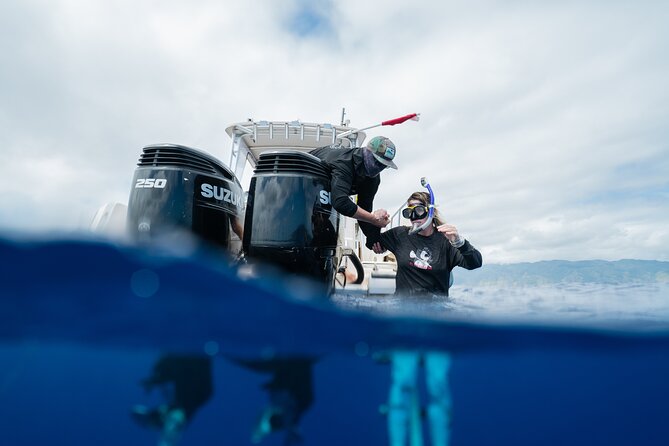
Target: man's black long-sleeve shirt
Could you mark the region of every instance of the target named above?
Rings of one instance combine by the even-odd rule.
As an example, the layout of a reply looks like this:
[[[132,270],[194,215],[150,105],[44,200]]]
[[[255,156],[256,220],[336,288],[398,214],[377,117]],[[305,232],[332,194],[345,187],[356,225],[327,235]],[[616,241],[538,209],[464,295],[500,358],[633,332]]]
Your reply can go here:
[[[310,153],[322,160],[329,170],[331,178],[331,202],[336,211],[345,216],[352,217],[356,212],[358,206],[370,213],[373,209],[373,199],[378,190],[380,182],[380,176],[370,177],[366,175],[362,152],[365,148],[355,148],[345,149],[327,146],[314,150]],[[379,240],[380,229],[369,223],[360,221],[360,227],[368,240],[366,244],[369,248],[375,242]],[[358,201],[357,205],[351,200],[350,195],[358,194]]]

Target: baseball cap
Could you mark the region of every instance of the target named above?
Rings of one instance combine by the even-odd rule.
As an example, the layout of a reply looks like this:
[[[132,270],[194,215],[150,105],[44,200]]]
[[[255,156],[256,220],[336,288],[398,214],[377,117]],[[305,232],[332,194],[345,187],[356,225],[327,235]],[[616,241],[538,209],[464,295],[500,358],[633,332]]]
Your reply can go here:
[[[375,159],[386,166],[394,169],[398,169],[393,160],[396,154],[396,149],[394,143],[386,137],[380,136],[376,136],[369,141],[366,147],[367,150],[371,151]]]

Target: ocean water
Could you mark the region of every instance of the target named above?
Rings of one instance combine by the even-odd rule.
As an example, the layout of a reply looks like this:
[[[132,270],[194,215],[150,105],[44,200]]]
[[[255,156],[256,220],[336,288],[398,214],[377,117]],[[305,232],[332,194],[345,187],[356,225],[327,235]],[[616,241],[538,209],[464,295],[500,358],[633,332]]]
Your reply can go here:
[[[159,431],[138,424],[129,413],[136,403],[155,408],[167,398],[159,387],[147,392],[141,384],[164,358],[203,358],[211,368],[212,391],[191,417],[179,445],[252,445],[254,427],[270,399],[268,381],[276,382],[284,364],[297,365],[301,384],[311,379],[312,402],[299,421],[302,444],[327,445],[355,444],[388,445],[387,421],[383,411],[391,382],[388,353],[397,350],[448,352],[453,359],[449,379],[452,401],[450,445],[547,444],[668,445],[669,425],[666,421],[669,403],[669,288],[662,273],[667,265],[655,264],[660,272],[650,277],[629,274],[612,281],[546,279],[506,282],[465,279],[457,277],[449,300],[405,304],[392,297],[363,297],[342,293],[329,301],[316,287],[298,279],[278,276],[242,279],[210,253],[158,254],[91,240],[22,240],[0,239],[0,445],[62,444],[153,445],[159,441]],[[263,437],[262,445],[286,444],[285,430]],[[423,373],[420,369],[421,402],[428,400]]]
[[[492,285],[488,284],[462,285],[455,284],[451,287],[449,299],[407,303],[406,299],[385,296],[374,298],[345,293],[335,296],[334,301],[343,308],[358,309],[381,314],[411,314],[425,318],[443,318],[450,321],[464,321],[509,324],[544,325],[554,327],[612,330],[623,330],[631,332],[669,331],[669,282],[641,282],[619,283],[581,282],[559,282],[539,285]]]

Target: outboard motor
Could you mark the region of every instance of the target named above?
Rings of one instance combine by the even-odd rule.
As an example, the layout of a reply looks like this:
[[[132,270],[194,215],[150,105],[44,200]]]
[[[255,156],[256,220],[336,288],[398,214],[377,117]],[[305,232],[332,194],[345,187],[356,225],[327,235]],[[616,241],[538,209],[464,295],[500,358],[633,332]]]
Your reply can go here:
[[[130,236],[136,241],[140,242],[171,235],[180,231],[196,234],[205,240],[223,248],[229,249],[231,238],[231,218],[242,218],[243,193],[240,183],[231,171],[215,158],[201,151],[179,145],[161,144],[148,146],[144,148],[134,175],[132,188],[128,204],[127,225]]]
[[[305,152],[285,150],[260,154],[250,185],[246,213],[243,244],[243,249],[246,256],[278,265],[288,271],[310,276],[330,287],[333,281],[336,262],[339,214],[332,209],[330,198],[330,177],[326,168],[317,157]]]

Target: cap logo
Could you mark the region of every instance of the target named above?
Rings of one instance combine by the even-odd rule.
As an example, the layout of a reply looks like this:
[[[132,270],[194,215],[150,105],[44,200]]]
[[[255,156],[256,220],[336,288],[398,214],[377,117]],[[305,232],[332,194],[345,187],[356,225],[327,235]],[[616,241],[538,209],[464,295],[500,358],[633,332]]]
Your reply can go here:
[[[387,159],[391,160],[394,159],[395,155],[395,148],[393,147],[387,146],[384,153],[382,156]]]

